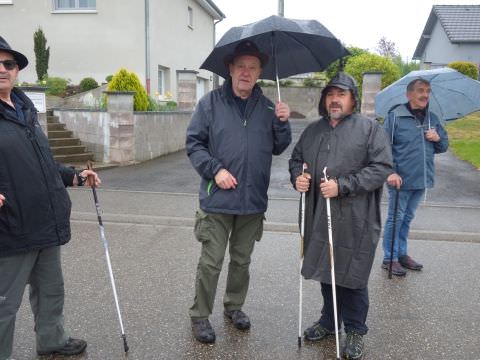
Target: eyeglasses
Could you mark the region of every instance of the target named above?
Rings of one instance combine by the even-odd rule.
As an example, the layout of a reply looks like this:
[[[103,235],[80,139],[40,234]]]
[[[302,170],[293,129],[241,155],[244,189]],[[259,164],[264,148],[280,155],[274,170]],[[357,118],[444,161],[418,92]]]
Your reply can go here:
[[[4,64],[3,65],[6,70],[14,70],[17,65],[17,62],[14,60],[0,60],[0,64]]]

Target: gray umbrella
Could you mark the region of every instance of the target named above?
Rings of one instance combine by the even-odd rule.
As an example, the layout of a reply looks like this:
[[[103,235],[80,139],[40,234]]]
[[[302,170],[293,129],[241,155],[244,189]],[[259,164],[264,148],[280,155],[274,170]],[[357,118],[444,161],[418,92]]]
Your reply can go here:
[[[247,39],[253,41],[262,52],[267,54],[270,60],[263,68],[261,78],[265,79],[276,80],[287,77],[292,75],[324,70],[332,62],[349,54],[339,40],[326,28],[316,20],[295,20],[273,15],[257,22],[242,26],[234,27],[227,31],[201,66],[202,69],[210,70],[226,79],[229,75],[229,71],[224,62],[225,56],[231,54],[240,41]]]
[[[406,92],[406,88],[409,83],[416,79],[424,79],[430,82],[431,88],[431,93],[429,103],[429,110],[436,114],[439,118],[445,121],[457,119],[465,116],[472,112],[480,110],[480,82],[472,79],[453,69],[449,68],[437,68],[439,69],[413,71],[403,77],[390,85],[378,93],[375,98],[375,111],[378,116],[385,118],[390,110],[393,106],[407,102]]]

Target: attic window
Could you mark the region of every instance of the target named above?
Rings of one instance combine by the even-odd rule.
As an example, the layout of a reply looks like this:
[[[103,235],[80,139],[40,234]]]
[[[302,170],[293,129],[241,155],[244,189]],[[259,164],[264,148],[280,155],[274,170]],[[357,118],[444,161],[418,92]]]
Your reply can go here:
[[[188,27],[192,29],[193,29],[193,10],[189,5],[188,8],[188,17],[187,19],[188,23]]]

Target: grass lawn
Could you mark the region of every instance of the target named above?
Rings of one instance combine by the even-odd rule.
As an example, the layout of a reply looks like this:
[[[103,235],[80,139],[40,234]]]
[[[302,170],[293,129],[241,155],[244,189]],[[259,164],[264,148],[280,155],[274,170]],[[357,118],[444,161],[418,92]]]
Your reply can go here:
[[[474,165],[478,169],[480,169],[480,112],[477,112],[458,120],[452,121],[447,123],[446,128],[449,136],[450,144],[450,148],[457,157]]]

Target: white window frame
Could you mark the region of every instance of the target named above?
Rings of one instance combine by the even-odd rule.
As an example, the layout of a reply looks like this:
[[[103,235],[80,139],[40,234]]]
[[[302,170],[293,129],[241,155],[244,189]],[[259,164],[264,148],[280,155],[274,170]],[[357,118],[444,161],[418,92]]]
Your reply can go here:
[[[166,91],[165,88],[166,85],[165,80],[166,71],[165,70],[162,66],[159,65],[158,67],[157,78],[158,85],[157,86],[157,90],[160,96],[164,96]],[[161,80],[160,77],[160,73],[161,75]]]
[[[96,7],[96,2],[98,1],[94,0],[95,4],[94,7],[80,7],[80,0],[74,0],[75,4],[74,7],[59,8],[58,5],[58,0],[52,0],[53,12],[56,13],[95,13],[97,12]]]
[[[0,0],[0,5],[9,5],[13,4],[13,0]]]
[[[187,26],[191,29],[195,28],[194,27],[193,24],[194,23],[194,19],[193,8],[189,6],[187,8]]]

